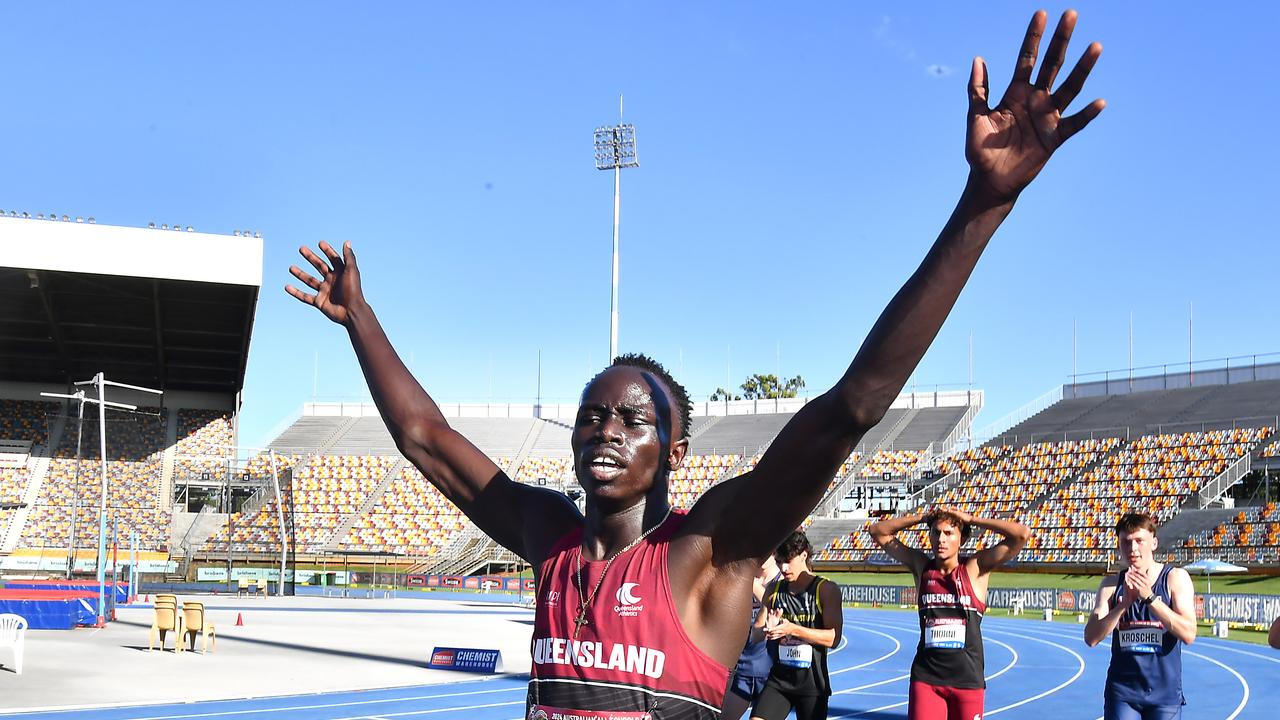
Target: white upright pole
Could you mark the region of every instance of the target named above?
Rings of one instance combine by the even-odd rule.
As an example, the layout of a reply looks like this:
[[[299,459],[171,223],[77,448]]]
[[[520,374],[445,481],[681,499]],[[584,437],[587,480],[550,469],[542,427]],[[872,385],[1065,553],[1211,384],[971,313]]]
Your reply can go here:
[[[99,372],[94,378],[98,395],[101,479],[100,512],[97,576],[99,583],[99,593],[97,611],[97,624],[100,628],[105,625],[105,578],[106,556],[106,522],[108,481],[107,468],[105,428],[105,380],[103,372]]]
[[[613,210],[612,270],[611,281],[611,305],[609,354],[605,364],[611,363],[617,355],[618,329],[619,316],[618,307],[619,265],[619,232],[620,210],[620,168],[615,166],[615,186]]]
[[[276,500],[278,520],[281,544],[280,575],[277,588],[277,596],[284,596],[284,588],[286,568],[287,548],[287,543],[282,500],[274,450],[269,450],[270,455],[272,476]]]

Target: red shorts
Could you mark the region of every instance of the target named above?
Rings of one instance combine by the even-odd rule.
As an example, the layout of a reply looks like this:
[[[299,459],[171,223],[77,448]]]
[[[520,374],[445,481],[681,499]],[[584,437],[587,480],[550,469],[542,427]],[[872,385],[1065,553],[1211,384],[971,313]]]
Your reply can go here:
[[[984,688],[966,689],[932,685],[917,681],[911,681],[909,688],[909,697],[908,720],[981,720],[984,702]]]

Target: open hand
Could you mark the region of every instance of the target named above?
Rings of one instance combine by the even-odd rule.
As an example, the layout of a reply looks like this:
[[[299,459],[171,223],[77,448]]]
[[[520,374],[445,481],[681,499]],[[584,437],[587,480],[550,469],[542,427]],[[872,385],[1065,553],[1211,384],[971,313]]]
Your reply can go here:
[[[314,268],[319,275],[319,279],[293,265],[289,269],[290,273],[301,282],[317,292],[312,296],[290,285],[285,286],[286,292],[302,302],[314,306],[328,318],[339,324],[346,325],[349,318],[349,308],[355,304],[364,302],[356,260],[349,241],[344,244],[341,257],[329,243],[322,241],[318,246],[328,260],[323,259],[306,246],[300,248],[299,252]]]
[[[1050,91],[1064,60],[1066,51],[1077,17],[1076,11],[1068,10],[1062,14],[1034,84],[1031,79],[1046,21],[1046,12],[1037,10],[1028,27],[1012,79],[998,105],[993,110],[989,106],[989,89],[986,64],[980,57],[974,58],[969,85],[969,109],[966,140],[966,155],[975,181],[997,201],[1012,201],[1037,175],[1051,156],[1065,141],[1084,127],[1102,111],[1106,102],[1098,98],[1074,114],[1064,117],[1063,113],[1080,92],[1102,49],[1099,43],[1091,43],[1058,90]]]

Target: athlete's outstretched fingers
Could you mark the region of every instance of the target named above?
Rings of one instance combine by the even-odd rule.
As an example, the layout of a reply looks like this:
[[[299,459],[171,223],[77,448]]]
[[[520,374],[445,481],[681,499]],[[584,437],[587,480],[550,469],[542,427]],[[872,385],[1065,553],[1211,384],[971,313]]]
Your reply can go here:
[[[984,59],[980,57],[975,57],[972,63],[968,88],[969,102],[969,110],[971,115],[982,115],[989,112],[989,86],[987,70]]]
[[[1094,42],[1089,45],[1082,56],[1064,82],[1052,96],[1055,107],[1061,112],[1065,110],[1081,91],[1089,74],[1099,58],[1103,48],[1100,43]]]
[[[335,271],[341,268],[343,264],[342,258],[327,241],[320,241],[319,246],[329,260],[332,266]]]
[[[1014,82],[1030,82],[1031,74],[1037,58],[1039,44],[1045,28],[1047,13],[1039,9],[1034,15],[1029,25],[1021,47],[1012,80]]]
[[[315,305],[315,296],[306,294],[291,285],[286,284],[285,287],[286,292],[297,299],[309,305]]]
[[[311,275],[305,272],[296,266],[290,266],[289,272],[302,282],[308,286],[315,290],[319,290],[322,283]]]
[[[329,265],[307,246],[302,246],[299,251],[302,256],[316,269],[322,279],[327,277],[332,271]]]
[[[1078,16],[1074,10],[1067,10],[1061,17],[1047,50],[1036,81],[1035,85],[1043,90],[1050,91],[1057,74],[1065,59],[1065,53],[1068,45]]]
[[[1064,142],[1073,135],[1078,132],[1099,115],[1106,105],[1105,100],[1097,99],[1080,111],[1070,116],[1063,118],[1059,123],[1058,127],[1060,142]]]

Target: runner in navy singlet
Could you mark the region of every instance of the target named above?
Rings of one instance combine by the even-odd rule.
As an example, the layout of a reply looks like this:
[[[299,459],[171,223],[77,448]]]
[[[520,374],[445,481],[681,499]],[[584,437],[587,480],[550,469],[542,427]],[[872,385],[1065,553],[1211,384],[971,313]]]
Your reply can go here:
[[[352,244],[299,249],[311,269],[288,268],[303,288],[286,285],[286,292],[345,329],[387,430],[403,455],[482,532],[536,568],[538,602],[531,648],[535,665],[526,713],[533,719],[716,720],[749,623],[752,579],[761,563],[819,504],[839,470],[868,432],[882,421],[938,333],[998,227],[1059,148],[1103,111],[1101,99],[1067,115],[1102,50],[1093,43],[1054,90],[1077,15],[1063,13],[1036,78],[1032,78],[1048,16],[1035,12],[1024,36],[1011,82],[992,108],[986,64],[976,57],[971,65],[965,126],[966,184],[944,226],[913,273],[882,311],[854,358],[831,388],[810,398],[788,419],[750,471],[715,483],[684,513],[671,511],[669,481],[691,451],[693,406],[689,394],[657,360],[636,353],[615,357],[583,388],[568,444],[585,503],[581,511],[563,492],[519,482],[457,429],[455,419],[430,396],[401,360],[363,292],[360,270]],[[421,271],[411,291],[422,294],[424,317],[442,317],[449,309],[429,300],[430,274],[450,272],[427,261],[430,251],[424,244],[403,260]],[[687,322],[679,303],[651,289],[642,293],[667,338]],[[845,346],[849,307],[808,308],[824,322],[823,342]],[[576,319],[591,315],[593,304],[583,282],[572,294]],[[670,274],[688,273],[674,253],[659,263]],[[856,259],[857,251],[839,247],[834,260]],[[895,137],[900,149],[912,146],[915,138]]]
[[[734,675],[722,709],[722,720],[738,720],[760,695],[768,678],[772,663],[767,650],[766,639],[762,636],[757,639],[749,629],[746,643],[734,671]],[[760,615],[766,587],[776,582],[781,577],[774,557],[770,556],[762,564],[753,582],[752,595],[752,619],[753,625]]]
[[[911,672],[908,709],[909,720],[944,718],[948,720],[978,720],[983,712],[985,682],[981,622],[984,613],[990,572],[1012,559],[1031,537],[1028,528],[1015,521],[975,517],[955,508],[938,507],[927,514],[885,519],[870,526],[867,530],[887,554],[907,566],[916,578],[921,634]],[[960,549],[970,537],[973,527],[991,530],[1003,536],[1003,541],[967,557],[959,556]],[[928,525],[933,557],[902,543],[896,533],[923,522]]]
[[[1119,548],[1119,557],[1125,571],[1102,579],[1098,590],[1095,608],[1084,629],[1085,642],[1092,647],[1111,636],[1111,658],[1104,694],[1104,717],[1108,720],[1174,720],[1180,717],[1185,700],[1182,691],[1181,644],[1192,644],[1196,636],[1193,584],[1186,570],[1155,562],[1153,554],[1158,545],[1155,520],[1147,514],[1130,513],[1121,517],[1115,527]]]

